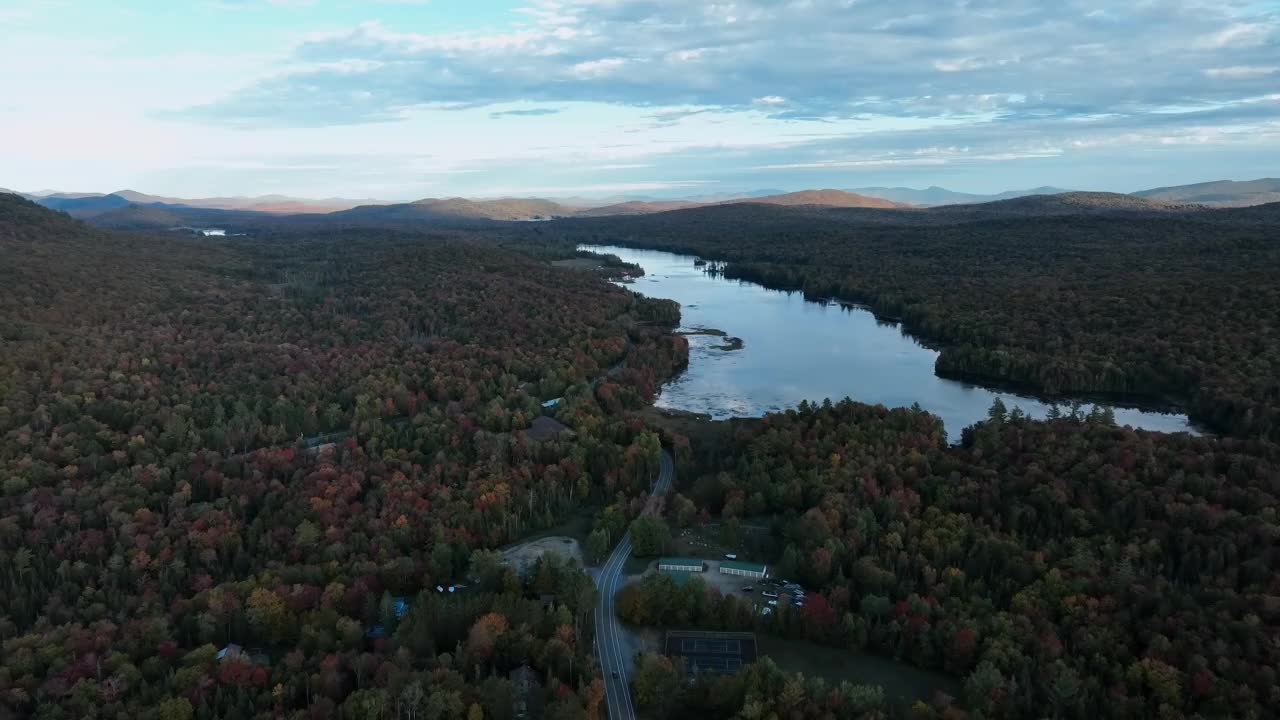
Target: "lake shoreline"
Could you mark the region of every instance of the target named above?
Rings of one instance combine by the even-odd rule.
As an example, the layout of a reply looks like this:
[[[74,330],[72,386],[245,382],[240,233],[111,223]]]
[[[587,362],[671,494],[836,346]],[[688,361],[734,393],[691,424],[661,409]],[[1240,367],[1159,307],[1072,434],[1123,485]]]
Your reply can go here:
[[[960,439],[964,428],[981,421],[996,398],[1037,418],[1047,417],[1055,406],[1065,414],[1073,404],[1113,407],[1118,424],[1153,431],[1204,434],[1205,428],[1187,419],[1176,399],[1114,394],[1047,394],[1035,387],[998,378],[937,372],[942,349],[911,331],[903,322],[879,313],[866,304],[827,296],[810,296],[796,289],[782,290],[744,278],[734,278],[693,265],[694,256],[626,245],[581,245],[579,251],[613,255],[645,269],[646,282],[628,288],[646,296],[673,300],[682,306],[680,336],[726,338],[724,343],[699,342],[692,346],[689,366],[662,385],[654,405],[706,415],[714,419],[756,417],[793,408],[802,400],[813,402],[849,398],[861,403],[906,408],[916,404],[943,420],[952,442]]]

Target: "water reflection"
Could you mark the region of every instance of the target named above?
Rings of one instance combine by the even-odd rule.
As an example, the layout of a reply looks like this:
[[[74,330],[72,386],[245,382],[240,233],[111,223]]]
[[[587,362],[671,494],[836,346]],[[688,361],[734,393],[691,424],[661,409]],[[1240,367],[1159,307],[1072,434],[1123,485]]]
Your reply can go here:
[[[742,340],[741,349],[725,349],[727,337],[710,334],[690,334],[690,364],[688,370],[662,387],[657,406],[709,414],[714,417],[755,416],[796,406],[800,401],[845,398],[889,407],[917,404],[942,418],[951,439],[958,439],[960,430],[984,417],[996,396],[1035,417],[1044,417],[1051,406],[1038,399],[937,377],[933,369],[938,354],[902,332],[898,323],[879,321],[869,310],[853,304],[807,302],[800,293],[772,291],[755,284],[712,277],[689,256],[611,246],[581,246],[587,250],[614,255],[643,267],[647,275],[629,288],[649,296],[676,300],[682,307],[682,331],[718,330]],[[1195,431],[1185,416],[1115,406],[1117,424],[1170,432]],[[1081,404],[1086,413],[1092,405]]]

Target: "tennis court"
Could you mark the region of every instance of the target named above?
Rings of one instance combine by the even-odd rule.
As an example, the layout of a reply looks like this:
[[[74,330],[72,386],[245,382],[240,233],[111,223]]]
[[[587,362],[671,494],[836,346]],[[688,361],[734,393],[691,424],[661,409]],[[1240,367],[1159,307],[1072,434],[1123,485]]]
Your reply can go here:
[[[756,640],[754,633],[677,630],[667,632],[664,650],[668,656],[683,659],[686,672],[692,674],[731,674],[757,659]]]

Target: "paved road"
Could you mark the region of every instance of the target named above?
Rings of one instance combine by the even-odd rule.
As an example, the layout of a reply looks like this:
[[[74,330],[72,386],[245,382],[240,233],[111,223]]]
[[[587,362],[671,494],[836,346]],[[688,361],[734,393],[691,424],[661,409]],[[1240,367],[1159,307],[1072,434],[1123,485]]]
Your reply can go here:
[[[614,607],[614,597],[621,583],[623,570],[632,548],[629,531],[623,537],[603,566],[596,579],[599,596],[595,612],[596,643],[605,686],[607,708],[609,720],[634,720],[635,714],[630,693],[628,651],[621,639],[622,632]],[[674,464],[671,455],[664,448],[662,452],[658,478],[644,510],[645,514],[655,510],[657,503],[656,498],[664,496],[674,481]]]

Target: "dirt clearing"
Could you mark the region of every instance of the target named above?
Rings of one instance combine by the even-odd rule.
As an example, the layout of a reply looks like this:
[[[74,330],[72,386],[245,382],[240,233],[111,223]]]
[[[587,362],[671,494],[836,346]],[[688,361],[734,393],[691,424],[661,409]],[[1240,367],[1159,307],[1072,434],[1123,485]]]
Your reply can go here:
[[[578,540],[565,536],[550,536],[527,541],[513,546],[502,551],[503,561],[519,570],[532,565],[539,557],[548,552],[555,552],[565,557],[575,559],[579,564],[583,564],[583,554]]]

